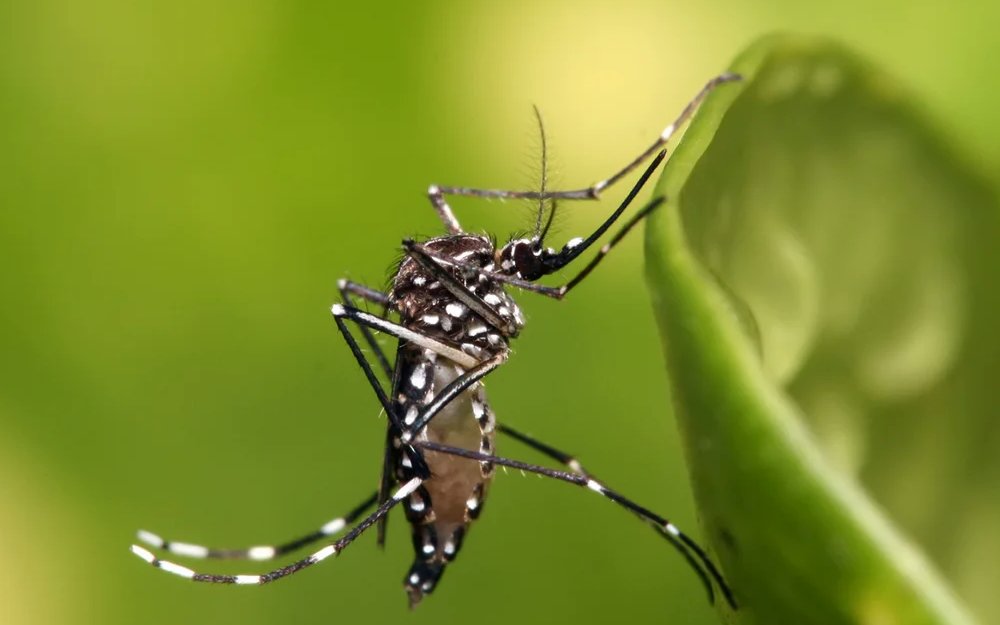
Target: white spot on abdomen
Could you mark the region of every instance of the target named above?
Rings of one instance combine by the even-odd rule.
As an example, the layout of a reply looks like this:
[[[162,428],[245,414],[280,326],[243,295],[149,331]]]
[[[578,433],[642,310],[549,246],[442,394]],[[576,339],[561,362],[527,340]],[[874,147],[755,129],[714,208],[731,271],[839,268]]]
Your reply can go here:
[[[419,411],[418,407],[415,405],[411,405],[408,409],[406,414],[404,418],[404,423],[407,425],[412,425],[415,421],[418,415]]]
[[[417,366],[413,371],[410,377],[410,382],[413,387],[417,389],[423,389],[426,382],[426,369],[422,366]]]

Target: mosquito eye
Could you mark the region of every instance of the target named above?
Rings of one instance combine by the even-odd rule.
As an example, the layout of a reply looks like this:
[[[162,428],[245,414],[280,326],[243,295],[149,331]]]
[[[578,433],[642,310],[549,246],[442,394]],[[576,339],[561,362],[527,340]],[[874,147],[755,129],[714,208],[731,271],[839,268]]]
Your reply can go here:
[[[531,245],[525,244],[514,246],[513,255],[513,261],[516,269],[523,279],[528,280],[534,280],[544,275],[544,270],[539,257],[533,250]]]

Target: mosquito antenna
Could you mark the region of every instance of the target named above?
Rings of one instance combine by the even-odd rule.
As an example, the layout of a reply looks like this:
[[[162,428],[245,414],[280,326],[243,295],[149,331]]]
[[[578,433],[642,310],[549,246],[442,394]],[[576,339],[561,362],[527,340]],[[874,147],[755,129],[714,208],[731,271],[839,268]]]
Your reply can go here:
[[[534,230],[536,240],[540,242],[544,235],[542,227],[542,221],[545,201],[544,199],[547,189],[548,176],[547,165],[548,160],[547,153],[547,140],[543,120],[539,109],[537,105],[533,105],[533,110],[537,121],[541,142],[541,169],[540,192],[538,211]],[[546,232],[548,228],[548,223],[545,227]],[[551,224],[551,216],[549,222]]]
[[[555,199],[550,199],[550,211],[546,222],[539,236],[539,246],[544,239],[545,239],[550,228],[553,222],[555,213],[556,211],[557,203]]]

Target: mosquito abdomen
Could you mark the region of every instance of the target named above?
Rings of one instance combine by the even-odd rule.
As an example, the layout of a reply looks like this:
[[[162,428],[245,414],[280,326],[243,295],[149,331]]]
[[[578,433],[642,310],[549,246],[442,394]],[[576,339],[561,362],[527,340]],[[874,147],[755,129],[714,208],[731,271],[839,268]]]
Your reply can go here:
[[[431,476],[404,503],[412,530],[415,560],[404,582],[413,607],[435,587],[445,568],[457,555],[469,525],[480,513],[494,470],[491,464],[473,462],[451,455],[428,451],[423,455]],[[494,452],[495,420],[481,383],[477,383],[448,403],[428,426],[417,435],[415,440],[433,442],[489,454]],[[421,404],[423,397],[431,398],[467,371],[461,365],[415,346],[408,345],[400,348],[397,358],[399,369],[397,401],[401,415],[414,414],[412,408]],[[413,471],[403,452],[396,457],[398,480],[406,480]]]

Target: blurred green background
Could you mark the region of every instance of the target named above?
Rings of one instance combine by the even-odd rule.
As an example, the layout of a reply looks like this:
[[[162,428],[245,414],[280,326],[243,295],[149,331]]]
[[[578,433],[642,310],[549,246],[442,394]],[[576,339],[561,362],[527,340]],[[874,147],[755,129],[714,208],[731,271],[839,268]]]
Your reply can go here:
[[[346,511],[377,484],[383,429],[379,409],[328,315],[340,276],[382,285],[404,235],[436,235],[441,228],[423,194],[429,183],[531,187],[538,176],[538,143],[530,106],[537,103],[546,118],[557,184],[580,187],[608,174],[648,143],[701,85],[757,35],[779,28],[832,35],[855,47],[910,85],[949,136],[988,174],[1000,167],[999,91],[992,73],[1000,5],[849,1],[820,7],[788,2],[607,2],[405,3],[363,10],[310,2],[92,3],[7,0],[0,21],[0,218],[0,532],[0,623],[380,622],[537,621],[588,623],[628,617],[687,623],[715,622],[696,580],[679,559],[630,516],[578,489],[516,474],[500,475],[481,519],[437,592],[409,616],[400,583],[412,556],[407,529],[395,519],[383,554],[368,535],[338,559],[263,590],[196,586],[147,568],[126,551],[138,526],[197,543],[241,545],[286,539]],[[662,360],[642,278],[639,236],[634,238],[564,303],[522,296],[529,322],[509,365],[490,378],[489,390],[500,419],[578,454],[598,475],[699,535],[666,396]],[[504,234],[530,225],[530,207],[455,200],[464,226]],[[600,206],[581,204],[563,212],[557,237],[585,234],[625,191],[619,188]],[[997,613],[978,577],[957,588],[980,614]],[[504,440],[500,450],[517,458],[538,458]],[[255,564],[211,567],[246,574],[265,568]]]

